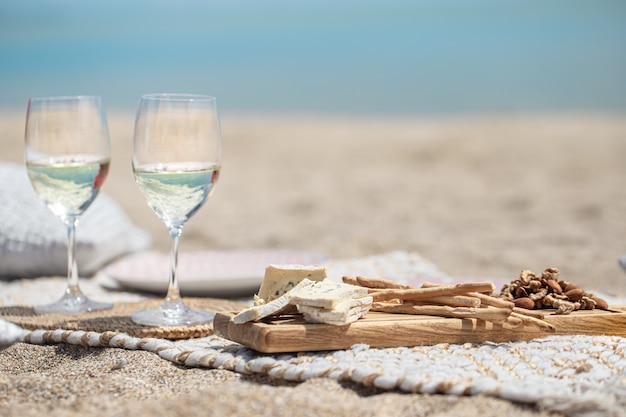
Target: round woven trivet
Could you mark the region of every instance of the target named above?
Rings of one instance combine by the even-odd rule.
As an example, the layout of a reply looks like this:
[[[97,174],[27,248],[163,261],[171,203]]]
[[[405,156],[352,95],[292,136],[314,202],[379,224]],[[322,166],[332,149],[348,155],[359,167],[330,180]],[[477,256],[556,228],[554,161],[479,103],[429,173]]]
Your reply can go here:
[[[5,307],[0,307],[0,318],[18,325],[25,329],[34,330],[40,329],[49,330],[61,329],[100,332],[112,331],[119,333],[126,333],[132,336],[173,339],[182,339],[202,337],[213,334],[213,323],[191,326],[169,326],[155,327],[136,324],[131,320],[130,315],[134,312],[141,309],[158,307],[163,299],[155,299],[137,302],[117,302],[112,309],[76,314],[37,314],[32,307],[17,306]],[[227,312],[238,311],[245,307],[243,303],[231,300],[208,298],[184,298],[186,305],[192,308],[216,312]]]

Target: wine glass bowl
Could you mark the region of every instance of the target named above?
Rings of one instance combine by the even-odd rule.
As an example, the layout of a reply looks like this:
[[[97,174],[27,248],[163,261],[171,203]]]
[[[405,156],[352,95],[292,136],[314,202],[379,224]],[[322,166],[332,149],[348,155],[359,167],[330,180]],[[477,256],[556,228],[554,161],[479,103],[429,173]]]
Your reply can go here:
[[[57,97],[33,98],[29,100],[26,120],[25,139],[25,163],[30,181],[37,195],[47,206],[66,226],[68,242],[68,282],[66,290],[61,299],[49,305],[35,307],[37,313],[77,313],[111,308],[113,304],[97,302],[89,299],[81,292],[78,282],[78,271],[75,254],[75,234],[79,218],[95,199],[108,173],[110,157],[109,138],[106,116],[100,98],[96,96],[69,96]]]
[[[133,140],[132,165],[136,183],[146,199],[149,206],[164,223],[169,231],[171,242],[170,258],[171,262],[168,290],[165,300],[159,307],[136,312],[131,315],[132,320],[140,324],[159,326],[193,325],[210,322],[214,318],[214,313],[187,308],[180,296],[177,269],[179,240],[184,225],[207,201],[219,176],[221,165],[221,132],[215,97],[187,94],[152,94],[142,96],[138,107]]]

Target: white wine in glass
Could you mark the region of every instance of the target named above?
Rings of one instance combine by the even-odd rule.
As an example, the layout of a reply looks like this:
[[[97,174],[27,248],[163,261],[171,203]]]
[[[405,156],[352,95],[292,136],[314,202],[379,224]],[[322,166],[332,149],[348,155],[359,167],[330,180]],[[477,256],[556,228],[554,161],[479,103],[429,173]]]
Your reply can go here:
[[[152,94],[141,97],[136,117],[132,151],[132,162],[136,183],[144,195],[149,206],[165,224],[169,231],[171,240],[169,282],[166,298],[159,307],[135,312],[131,316],[132,320],[140,324],[158,326],[181,326],[207,323],[213,320],[215,313],[191,309],[185,305],[180,295],[177,271],[179,239],[184,225],[204,204],[211,194],[220,172],[222,147],[219,117],[215,97],[186,94]]]
[[[95,199],[108,173],[110,157],[109,137],[106,116],[99,96],[68,96],[62,97],[30,98],[28,105],[25,134],[25,161],[28,175],[35,192],[47,206],[66,226],[68,245],[68,285],[61,299],[51,304],[35,307],[37,313],[78,313],[112,308],[113,304],[94,301],[86,297],[80,289],[75,247],[76,228],[80,217]]]

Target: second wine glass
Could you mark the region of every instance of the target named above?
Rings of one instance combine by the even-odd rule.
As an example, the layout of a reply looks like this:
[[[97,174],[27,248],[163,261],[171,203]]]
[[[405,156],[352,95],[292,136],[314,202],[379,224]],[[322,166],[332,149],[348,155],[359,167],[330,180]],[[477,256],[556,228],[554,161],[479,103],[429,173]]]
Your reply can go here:
[[[131,315],[132,320],[140,324],[162,326],[195,325],[212,321],[214,313],[191,309],[185,305],[180,295],[177,271],[179,242],[183,226],[204,204],[212,192],[220,173],[222,148],[220,123],[215,97],[186,94],[152,94],[142,96],[136,116],[132,152],[132,164],[136,182],[151,208],[168,228],[171,240],[169,282],[166,298],[159,307],[136,312]]]

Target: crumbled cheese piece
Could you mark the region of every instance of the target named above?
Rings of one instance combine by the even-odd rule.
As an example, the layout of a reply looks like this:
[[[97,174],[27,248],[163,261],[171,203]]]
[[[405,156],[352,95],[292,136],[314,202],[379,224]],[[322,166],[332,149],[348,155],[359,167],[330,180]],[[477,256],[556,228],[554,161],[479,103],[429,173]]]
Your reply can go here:
[[[304,279],[315,281],[323,281],[327,276],[325,268],[317,265],[301,265],[281,264],[279,265],[270,265],[266,267],[264,279],[259,290],[258,294],[254,296],[254,305],[261,305],[269,302],[281,296],[294,287]]]

